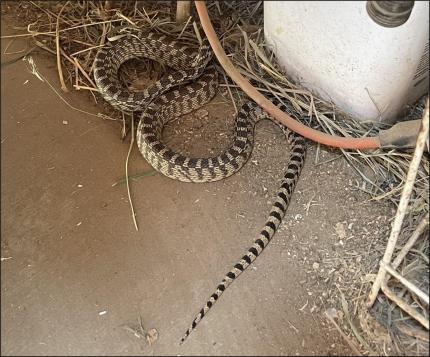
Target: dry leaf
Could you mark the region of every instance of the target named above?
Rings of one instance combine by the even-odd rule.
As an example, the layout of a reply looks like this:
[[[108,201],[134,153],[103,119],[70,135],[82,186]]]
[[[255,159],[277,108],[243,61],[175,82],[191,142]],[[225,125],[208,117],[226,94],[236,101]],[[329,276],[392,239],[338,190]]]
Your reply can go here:
[[[150,346],[151,345],[158,339],[158,332],[155,328],[151,329],[146,333],[146,338]]]

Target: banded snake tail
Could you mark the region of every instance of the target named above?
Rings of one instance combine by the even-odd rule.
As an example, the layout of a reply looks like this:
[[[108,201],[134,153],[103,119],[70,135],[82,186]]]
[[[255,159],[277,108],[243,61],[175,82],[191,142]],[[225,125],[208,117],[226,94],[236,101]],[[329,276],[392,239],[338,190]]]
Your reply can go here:
[[[304,138],[282,127],[286,135],[291,146],[291,150],[288,167],[282,184],[279,190],[275,201],[271,209],[267,220],[258,238],[245,254],[224,277],[204,306],[197,314],[189,328],[180,340],[180,344],[182,344],[223,293],[240,274],[251,265],[254,260],[259,256],[271,241],[285,214],[287,209],[294,189],[303,166],[306,153],[306,146]]]

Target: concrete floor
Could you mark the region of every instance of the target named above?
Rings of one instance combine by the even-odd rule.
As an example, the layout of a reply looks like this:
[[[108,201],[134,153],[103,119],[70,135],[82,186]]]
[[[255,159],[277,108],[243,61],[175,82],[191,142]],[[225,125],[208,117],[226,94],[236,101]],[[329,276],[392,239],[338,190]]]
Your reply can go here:
[[[1,213],[2,217],[1,308],[1,352],[5,355],[245,355],[343,354],[349,353],[334,330],[328,330],[321,317],[301,308],[315,297],[309,295],[303,285],[305,274],[282,246],[273,245],[259,259],[254,269],[249,269],[224,295],[183,346],[178,345],[179,339],[217,283],[252,242],[264,221],[268,208],[264,194],[245,195],[240,189],[252,179],[252,166],[227,180],[211,184],[197,185],[180,183],[158,175],[132,182],[132,193],[139,229],[138,233],[133,226],[125,185],[111,185],[123,176],[129,142],[120,140],[118,123],[103,120],[69,109],[51,89],[28,71],[23,60],[2,67],[1,96]],[[48,54],[37,52],[33,56],[40,72],[59,90],[55,58]],[[72,105],[95,114],[102,109],[90,100],[87,93],[61,93]],[[155,328],[160,336],[151,346],[125,327],[136,323],[140,315],[144,329]],[[130,173],[146,171],[150,168],[135,147],[130,159]],[[305,167],[304,175],[309,177],[299,183],[298,190],[303,190],[312,180],[310,169]],[[16,32],[7,21],[2,21],[2,35]],[[14,41],[9,51],[25,48],[25,39]],[[265,161],[264,152],[258,158],[264,172],[271,168]],[[7,41],[2,39],[2,62],[12,57],[3,54]],[[300,207],[293,199],[290,209],[293,213]],[[289,232],[283,231],[279,239],[287,239]],[[271,191],[278,186],[274,178]],[[280,143],[271,154],[283,147]],[[273,176],[283,175],[280,169]]]

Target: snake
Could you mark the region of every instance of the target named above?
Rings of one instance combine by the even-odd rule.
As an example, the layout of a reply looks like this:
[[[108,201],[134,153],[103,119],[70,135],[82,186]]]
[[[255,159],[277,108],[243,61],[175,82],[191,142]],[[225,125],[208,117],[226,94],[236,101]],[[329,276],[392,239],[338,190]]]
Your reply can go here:
[[[306,143],[303,137],[280,124],[272,118],[254,102],[246,101],[238,110],[235,120],[233,142],[223,153],[212,157],[194,158],[172,150],[163,142],[162,133],[164,126],[171,120],[193,111],[207,103],[215,96],[218,85],[217,69],[212,62],[212,53],[207,40],[202,41],[201,45],[196,48],[163,34],[143,32],[129,33],[101,48],[94,59],[94,79],[102,97],[115,108],[125,112],[140,112],[140,117],[136,135],[136,141],[142,155],[155,170],[170,178],[181,181],[199,183],[212,182],[224,179],[239,171],[252,154],[255,124],[261,120],[269,119],[279,126],[284,134],[290,147],[287,168],[265,224],[254,243],[225,276],[197,314],[181,339],[182,344],[225,291],[239,275],[247,269],[268,245],[274,236],[286,212],[305,160],[306,152]],[[120,79],[118,73],[120,66],[132,58],[147,58],[158,61],[173,70],[142,91],[130,91]],[[280,102],[275,98],[271,98],[278,107],[291,115],[295,115],[293,108]]]

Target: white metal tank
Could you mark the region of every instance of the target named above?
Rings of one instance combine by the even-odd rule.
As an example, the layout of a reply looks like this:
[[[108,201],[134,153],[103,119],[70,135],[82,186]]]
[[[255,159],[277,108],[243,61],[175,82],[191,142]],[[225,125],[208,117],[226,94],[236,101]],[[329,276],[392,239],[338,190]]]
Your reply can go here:
[[[272,45],[278,61],[290,78],[304,86],[324,99],[330,100],[343,110],[360,120],[394,122],[402,117],[405,106],[413,102],[428,91],[429,43],[429,1],[317,1],[264,1],[264,31],[267,42]],[[394,3],[409,6],[409,11],[400,11],[391,18],[383,18],[388,13],[378,7],[384,5],[389,6]]]

